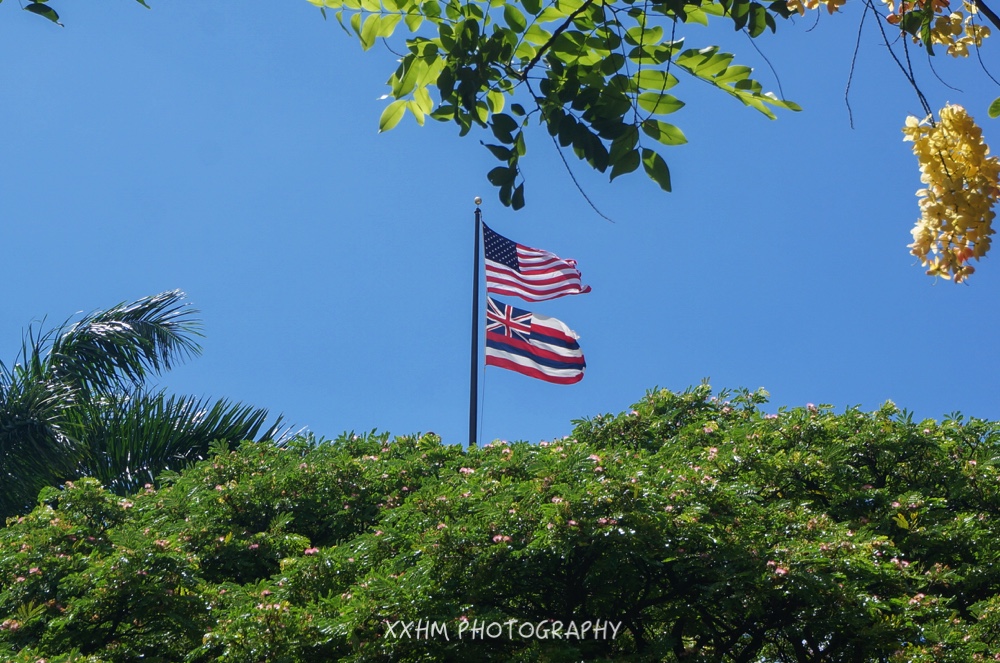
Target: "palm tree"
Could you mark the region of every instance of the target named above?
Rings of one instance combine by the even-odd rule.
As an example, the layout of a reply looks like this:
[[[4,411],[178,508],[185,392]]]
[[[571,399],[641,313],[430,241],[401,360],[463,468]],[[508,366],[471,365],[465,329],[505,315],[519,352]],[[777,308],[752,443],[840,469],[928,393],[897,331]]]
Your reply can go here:
[[[173,290],[85,315],[80,321],[43,332],[29,327],[13,367],[0,363],[0,518],[30,509],[40,488],[81,476],[94,476],[116,493],[125,494],[154,481],[154,476],[164,469],[177,469],[203,456],[213,441],[223,441],[232,446],[245,439],[275,439],[281,419],[262,431],[268,412],[223,399],[216,402],[145,389],[145,380],[202,351],[193,338],[201,335],[197,311],[184,302],[184,292]]]

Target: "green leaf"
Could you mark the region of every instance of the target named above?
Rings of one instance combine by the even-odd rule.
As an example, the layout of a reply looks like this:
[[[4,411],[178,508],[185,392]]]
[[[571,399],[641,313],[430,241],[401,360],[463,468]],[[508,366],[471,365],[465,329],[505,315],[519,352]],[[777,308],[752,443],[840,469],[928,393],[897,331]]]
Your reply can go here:
[[[524,34],[525,41],[539,46],[547,44],[552,36],[549,32],[543,29],[536,23],[534,23],[528,28]]]
[[[491,113],[499,113],[504,109],[505,103],[505,96],[502,92],[495,90],[489,90],[487,93],[487,100]]]
[[[658,153],[648,149],[642,149],[642,161],[645,171],[650,178],[654,181],[665,191],[671,192],[671,185],[669,169],[666,163]]]
[[[649,112],[655,114],[667,114],[675,112],[684,106],[684,102],[671,95],[654,92],[647,92],[639,95],[637,100],[640,107]]]
[[[512,155],[512,151],[508,148],[501,146],[482,143],[496,158],[502,161],[508,161]]]
[[[491,130],[496,138],[505,144],[514,144],[513,132],[517,130],[519,125],[513,117],[503,113],[494,114],[490,123]]]
[[[613,164],[623,157],[638,144],[639,136],[638,128],[634,126],[629,126],[623,133],[613,140],[609,154],[609,162]]]
[[[993,100],[988,109],[989,117],[994,118],[1000,117],[1000,97],[996,98],[998,99]]]
[[[524,186],[523,183],[514,188],[513,194],[511,200],[511,206],[515,211],[523,208],[525,204],[524,195]]]
[[[522,0],[521,4],[528,13],[534,16],[536,16],[540,13],[541,9],[541,0]]]
[[[527,21],[523,14],[518,10],[516,6],[512,4],[505,4],[503,13],[506,24],[513,30],[518,33],[522,33],[527,27]]]
[[[427,87],[419,87],[414,92],[414,101],[422,112],[429,115],[433,110],[434,104]]]
[[[640,155],[638,150],[632,149],[624,154],[624,156],[614,163],[611,172],[609,181],[613,181],[618,176],[633,172],[638,169],[640,162]]]
[[[416,14],[407,14],[404,19],[404,21],[408,29],[412,32],[416,32],[422,23],[423,21],[423,16]]]
[[[399,123],[405,113],[407,102],[404,100],[395,100],[386,107],[381,116],[379,122],[379,133],[384,132],[392,129]]]
[[[749,33],[751,37],[756,37],[763,33],[767,26],[767,10],[760,4],[753,2],[750,7]]]
[[[499,166],[488,172],[487,178],[494,186],[502,186],[512,184],[516,177],[517,172],[515,167]]]
[[[644,69],[633,75],[632,80],[639,89],[664,91],[673,87],[679,81],[676,77],[663,71],[655,69]]]
[[[642,128],[645,133],[659,142],[665,145],[681,145],[687,143],[686,135],[676,126],[657,120],[647,120],[642,123]]]
[[[377,37],[382,38],[387,38],[391,36],[398,24],[403,18],[401,14],[390,14],[381,18],[379,27]]]
[[[61,26],[58,14],[52,9],[41,2],[33,2],[24,7],[25,10],[43,17]]]
[[[524,156],[526,153],[526,146],[525,141],[523,136],[523,132],[519,132],[515,135],[514,149],[518,156]]]
[[[416,121],[419,126],[424,126],[425,114],[423,110],[417,102],[413,100],[406,101],[406,106],[413,114]]]
[[[369,50],[374,44],[379,35],[381,23],[381,16],[372,14],[365,18],[364,22],[359,34],[360,41],[364,50]]]

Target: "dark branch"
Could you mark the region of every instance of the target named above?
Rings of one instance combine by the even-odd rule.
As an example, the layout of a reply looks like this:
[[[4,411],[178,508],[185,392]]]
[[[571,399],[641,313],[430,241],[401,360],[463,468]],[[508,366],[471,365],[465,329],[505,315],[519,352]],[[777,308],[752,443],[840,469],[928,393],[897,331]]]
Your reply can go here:
[[[987,6],[983,0],[973,0],[973,3],[980,12],[989,19],[992,24],[1000,31],[1000,18],[991,8]]]
[[[566,21],[557,28],[549,39],[542,45],[534,56],[520,73],[520,78],[523,80],[527,75],[531,68],[535,66],[550,48],[559,35],[567,29],[573,22],[576,18],[593,4],[594,0],[586,0],[579,8],[567,17]]]

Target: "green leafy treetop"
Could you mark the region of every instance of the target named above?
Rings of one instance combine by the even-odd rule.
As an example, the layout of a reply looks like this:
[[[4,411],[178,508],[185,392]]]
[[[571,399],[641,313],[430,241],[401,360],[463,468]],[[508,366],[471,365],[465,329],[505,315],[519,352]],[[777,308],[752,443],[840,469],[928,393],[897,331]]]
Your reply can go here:
[[[686,45],[685,32],[689,24],[725,23],[753,38],[777,29],[778,21],[822,7],[836,13],[847,0],[718,0],[601,0],[307,0],[327,15],[329,9],[344,29],[357,37],[365,51],[405,29],[398,68],[388,80],[390,101],[378,121],[381,132],[395,127],[408,111],[420,125],[428,118],[456,123],[463,137],[475,128],[488,129],[493,138],[484,146],[502,163],[487,173],[503,204],[518,209],[525,205],[525,184],[519,161],[527,151],[525,130],[533,121],[541,124],[560,149],[566,149],[612,180],[640,168],[666,192],[673,186],[663,149],[687,142],[683,130],[667,119],[685,103],[673,93],[682,76],[709,84],[772,119],[776,109],[800,110],[796,104],[765,91],[750,67],[734,63],[734,56],[712,45]],[[960,132],[942,131],[930,150],[915,146],[925,187],[918,191],[921,213],[910,248],[933,276],[962,282],[974,271],[968,262],[983,258],[989,249],[994,207],[1000,195],[1000,159],[993,157],[971,117]],[[865,15],[872,11],[888,51],[915,90],[929,126],[936,127],[935,116],[913,74],[907,45],[911,38],[933,55],[935,44],[957,58],[978,50],[991,31],[984,19],[1000,30],[1000,19],[985,0],[969,0],[954,8],[949,0],[865,0]],[[979,155],[973,160],[958,159],[957,170],[946,166],[947,177],[937,179],[927,164],[963,152],[970,144]],[[58,22],[58,16],[47,2],[31,2],[24,8]],[[1000,115],[1000,97],[989,108],[990,116]],[[904,38],[890,41],[893,30]]]
[[[627,413],[578,421],[571,437],[536,444],[496,442],[478,449],[444,445],[434,434],[390,439],[387,434],[345,435],[330,443],[301,438],[284,448],[258,443],[214,447],[208,459],[128,498],[114,496],[90,478],[41,492],[39,507],[0,530],[0,658],[9,661],[353,661],[888,661],[988,661],[1000,648],[1000,536],[995,515],[1000,508],[999,425],[955,415],[941,422],[917,422],[890,403],[873,413],[812,406],[764,413],[765,391],[713,395],[703,386],[681,394],[653,390]],[[618,625],[615,637],[541,638],[555,626],[599,620]],[[502,624],[492,637],[474,635],[475,624]]]

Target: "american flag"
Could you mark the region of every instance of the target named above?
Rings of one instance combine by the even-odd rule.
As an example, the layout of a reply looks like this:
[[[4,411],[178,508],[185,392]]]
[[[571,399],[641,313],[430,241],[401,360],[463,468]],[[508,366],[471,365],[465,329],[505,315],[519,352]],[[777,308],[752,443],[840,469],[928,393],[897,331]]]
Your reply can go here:
[[[568,295],[590,292],[591,288],[582,284],[580,271],[576,267],[576,261],[560,258],[549,252],[517,244],[493,231],[484,224],[484,239],[487,288],[489,293],[517,296],[528,301],[542,301]]]
[[[578,336],[567,326],[557,319],[528,312],[487,297],[486,360],[486,364],[518,372],[531,377],[553,383],[570,384],[578,382],[582,379],[586,365],[585,359],[577,341]]]

